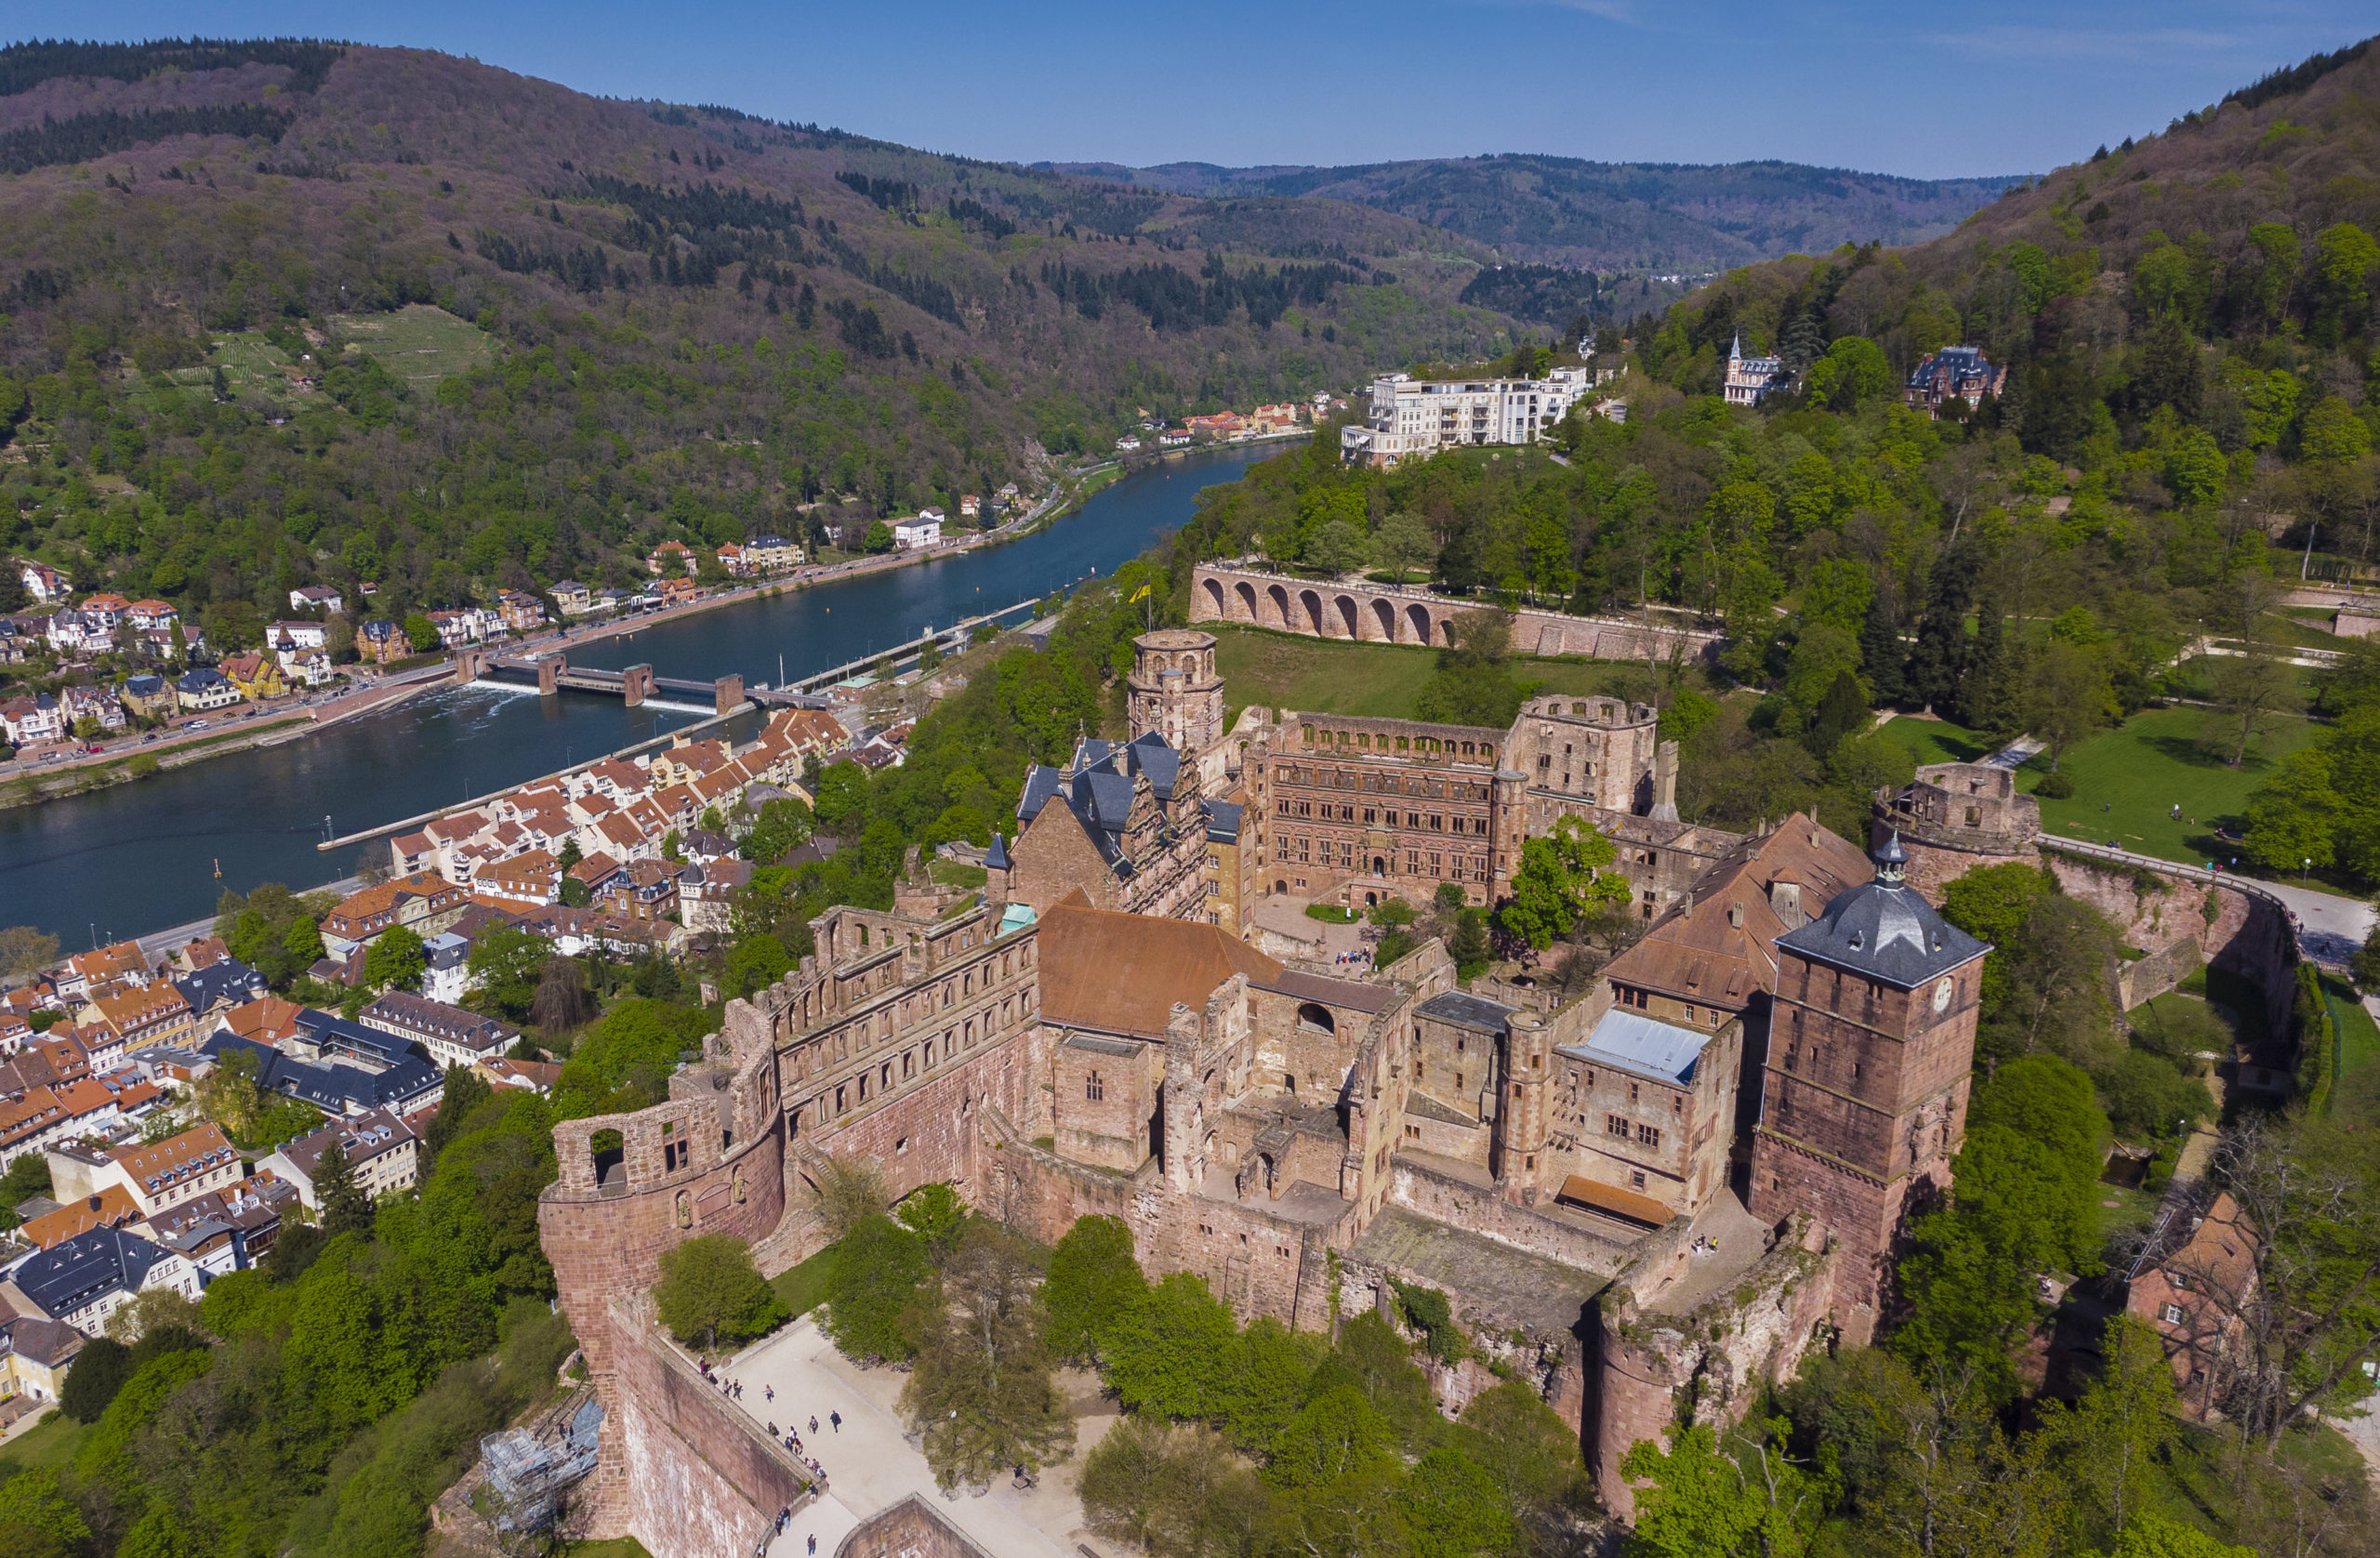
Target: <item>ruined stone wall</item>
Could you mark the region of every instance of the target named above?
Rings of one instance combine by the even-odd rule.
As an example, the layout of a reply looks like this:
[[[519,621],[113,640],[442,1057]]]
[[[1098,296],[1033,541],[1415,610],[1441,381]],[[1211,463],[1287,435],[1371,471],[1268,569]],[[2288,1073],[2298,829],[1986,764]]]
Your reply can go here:
[[[1653,1307],[1691,1261],[1684,1227],[1652,1240],[1598,1299],[1592,1415],[1585,1450],[1605,1506],[1624,1520],[1634,1514],[1634,1491],[1619,1468],[1632,1446],[1646,1440],[1668,1448],[1675,1427],[1704,1423],[1723,1428],[1739,1422],[1765,1383],[1790,1378],[1812,1345],[1827,1337],[1835,1248],[1821,1244],[1808,1220],[1795,1217],[1752,1267],[1681,1314],[1662,1313]]]
[[[1581,1270],[1606,1275],[1620,1269],[1633,1242],[1616,1228],[1610,1235],[1500,1198],[1492,1188],[1466,1182],[1402,1155],[1392,1158],[1388,1172],[1387,1202],[1414,1213]]]
[[[834,1558],[987,1558],[985,1552],[917,1495],[912,1495],[861,1521],[835,1550]]]
[[[804,1470],[743,1412],[701,1380],[690,1364],[652,1325],[650,1300],[637,1295],[611,1306],[610,1327],[622,1343],[615,1389],[606,1398],[607,1428],[614,1414],[622,1419],[625,1526],[654,1558],[706,1558],[749,1552],[783,1507],[800,1508],[813,1497]]]
[[[2119,864],[2100,862],[2045,845],[2038,856],[2066,894],[2098,910],[2115,925],[2123,943],[2151,952],[2154,966],[2130,965],[2128,983],[2119,987],[2129,1007],[2172,987],[2194,967],[2176,948],[2194,941],[2206,964],[2243,976],[2264,992],[2268,1031],[2284,1030],[2291,1000],[2294,936],[2282,911],[2273,901],[2228,882],[2212,883],[2180,873],[2142,869],[2166,884],[2166,891],[2145,891],[2140,873]]]

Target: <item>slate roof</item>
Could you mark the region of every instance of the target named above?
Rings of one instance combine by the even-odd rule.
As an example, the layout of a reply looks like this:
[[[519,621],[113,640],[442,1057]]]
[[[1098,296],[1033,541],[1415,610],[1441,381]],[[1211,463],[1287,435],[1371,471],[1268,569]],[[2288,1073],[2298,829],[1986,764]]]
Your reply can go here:
[[[165,1248],[116,1228],[95,1228],[33,1255],[14,1268],[9,1278],[22,1294],[51,1318],[73,1313],[114,1289],[137,1291],[148,1272],[169,1256]]]
[[[1207,823],[1207,837],[1210,842],[1236,842],[1241,828],[1244,807],[1239,803],[1209,801],[1203,803]]]
[[[1669,1023],[1632,1010],[1613,1008],[1600,1018],[1583,1044],[1559,1047],[1558,1052],[1569,1057],[1621,1070],[1671,1085],[1685,1086],[1692,1082],[1702,1051],[1713,1035]]]
[[[204,1014],[220,1002],[240,1003],[266,996],[267,984],[258,972],[237,959],[222,958],[171,983],[193,1013]]]
[[[1878,879],[1838,896],[1821,917],[1778,939],[1778,946],[1810,959],[1882,981],[1907,991],[1989,953],[1990,947],[1942,919],[1919,892],[1905,886],[1901,878],[1906,857],[1896,834],[1877,853]]]
[[[984,864],[987,870],[1007,870],[1012,868],[1004,838],[995,831],[995,837],[986,852]]]
[[[1505,1031],[1505,1021],[1514,1009],[1493,1001],[1451,990],[1435,997],[1417,1007],[1416,1013],[1441,1022],[1485,1033],[1500,1035]]]
[[[275,1050],[223,1033],[209,1036],[203,1049],[217,1061],[232,1049],[245,1050],[258,1059],[259,1087],[289,1096],[337,1116],[385,1106],[401,1106],[438,1086],[443,1074],[428,1061],[410,1055],[377,1074],[353,1065],[298,1061]]]

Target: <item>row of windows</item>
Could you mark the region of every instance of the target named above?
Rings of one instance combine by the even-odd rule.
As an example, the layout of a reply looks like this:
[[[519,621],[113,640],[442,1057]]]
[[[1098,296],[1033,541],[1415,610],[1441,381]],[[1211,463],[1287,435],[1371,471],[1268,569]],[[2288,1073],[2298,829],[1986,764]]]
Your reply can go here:
[[[1605,1123],[1606,1136],[1623,1141],[1633,1140],[1641,1145],[1651,1148],[1659,1148],[1663,1132],[1658,1128],[1630,1121],[1625,1116],[1606,1115]]]
[[[1282,798],[1276,802],[1278,816],[1361,824],[1372,826],[1402,827],[1413,831],[1464,833],[1484,837],[1490,831],[1490,819],[1484,815],[1473,816],[1408,812],[1363,808],[1359,815],[1355,806],[1312,802]]]
[[[1276,780],[1282,786],[1407,795],[1416,798],[1465,799],[1483,802],[1492,799],[1489,786],[1461,781],[1455,782],[1395,774],[1295,768],[1284,765],[1277,770]]]
[[[1498,748],[1492,742],[1460,741],[1431,737],[1380,734],[1376,736],[1369,733],[1321,730],[1307,724],[1301,729],[1302,744],[1308,747],[1336,746],[1345,750],[1412,752],[1493,761]]]

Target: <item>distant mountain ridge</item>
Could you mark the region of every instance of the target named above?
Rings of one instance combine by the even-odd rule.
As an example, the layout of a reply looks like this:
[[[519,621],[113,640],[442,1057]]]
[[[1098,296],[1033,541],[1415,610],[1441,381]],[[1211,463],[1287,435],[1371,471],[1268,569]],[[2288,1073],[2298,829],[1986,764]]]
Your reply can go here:
[[[1845,242],[1904,244],[1939,236],[2027,175],[1929,180],[1773,161],[1716,165],[1606,163],[1550,155],[1514,153],[1337,166],[1273,165],[1237,168],[1188,161],[1139,169],[1113,163],[1042,163],[1038,167],[1210,199],[1329,197],[1396,213],[1497,248],[1505,259],[1604,270],[1685,271],[1718,270],[1795,252],[1825,252]]]

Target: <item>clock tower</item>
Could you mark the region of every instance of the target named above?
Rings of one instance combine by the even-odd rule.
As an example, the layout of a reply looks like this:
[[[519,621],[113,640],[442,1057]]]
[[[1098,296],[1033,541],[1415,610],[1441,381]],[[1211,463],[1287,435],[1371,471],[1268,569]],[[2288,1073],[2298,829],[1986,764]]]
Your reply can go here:
[[[1950,1162],[1963,1144],[1982,961],[1991,948],[1947,923],[1904,878],[1907,857],[1896,835],[1874,852],[1875,879],[1837,895],[1821,916],[1778,938],[1778,986],[1764,1071],[1761,1114],[1753,1142],[1751,1210],[1772,1225],[1801,1210],[1841,1244],[1833,1310],[1849,1340],[1864,1346],[1872,1335],[1897,1239],[1911,1204],[1950,1183]]]

